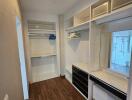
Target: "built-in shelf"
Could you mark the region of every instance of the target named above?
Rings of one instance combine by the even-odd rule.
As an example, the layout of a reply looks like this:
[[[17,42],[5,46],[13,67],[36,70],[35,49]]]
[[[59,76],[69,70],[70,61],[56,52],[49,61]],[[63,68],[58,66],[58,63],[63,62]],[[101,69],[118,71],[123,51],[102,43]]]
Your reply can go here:
[[[47,32],[43,32],[37,33],[39,32],[32,32],[34,33],[30,33],[28,34],[30,39],[36,39],[43,38],[50,39],[48,38],[52,35],[57,36],[55,35],[57,34],[53,33],[48,32],[50,33]]]
[[[35,30],[39,29],[39,30],[43,29],[50,30],[55,30],[56,29],[56,25],[55,22],[51,22],[39,21],[31,20],[29,21],[28,22],[28,28],[29,30],[33,29],[37,29]]]
[[[73,22],[74,24],[72,25],[76,26],[80,25],[90,20],[90,7],[89,7],[85,9],[76,14],[73,18]]]
[[[106,14],[102,16],[100,16],[92,20],[93,21],[94,21],[98,24],[100,24],[114,21],[119,20],[126,18],[127,18],[131,17],[132,19],[132,4],[129,5],[124,7],[113,11],[111,11],[111,13]]]
[[[49,57],[56,56],[56,54],[54,53],[35,53],[31,55],[31,58],[36,58],[45,57]]]
[[[89,21],[88,21],[86,22],[85,22],[79,25],[72,27],[66,29],[67,32],[75,32],[83,30],[88,30],[89,28]]]
[[[56,42],[56,40],[59,41],[59,38],[57,38],[57,34],[60,34],[58,33],[57,32],[57,26],[56,28],[57,23],[55,22],[41,21],[35,20],[32,20],[28,21],[28,34],[27,34],[29,39],[30,51],[31,66],[32,76],[32,83],[37,82],[49,79],[56,77],[58,77],[60,75],[59,70],[60,70],[59,61],[60,59],[58,58],[59,54],[57,53],[58,51],[59,42]]]
[[[132,0],[111,0],[111,9],[112,11],[120,8],[130,4],[132,3]]]
[[[55,34],[56,32],[56,30],[50,30],[38,29],[32,29],[28,30],[29,35],[30,33],[34,34],[32,33],[43,34]]]
[[[111,6],[110,5],[110,0],[105,0],[98,2],[97,2],[91,5],[91,13],[92,18],[88,17],[90,16],[89,13],[90,14],[88,10],[89,8],[90,10],[90,7],[89,7],[76,15],[73,16],[72,19],[68,20],[71,21],[68,23],[74,23],[69,26],[71,27],[67,27],[66,30],[68,32],[72,32],[88,29],[89,27],[89,23],[94,21],[98,24],[106,23],[109,22],[118,20],[130,17],[132,17],[132,4],[129,4],[125,6],[119,8],[115,10],[112,10]],[[96,14],[94,18],[93,16],[93,12],[95,8],[98,9],[102,9],[100,10],[100,14],[98,16],[98,10],[97,13],[97,17]],[[87,10],[88,12],[88,14],[86,17],[85,13]],[[102,4],[102,8],[100,7],[101,5]],[[105,3],[103,4],[102,2],[103,2]],[[82,21],[79,20],[81,19]],[[88,20],[83,20],[86,19]],[[99,8],[98,7],[99,5]],[[104,10],[105,9],[107,10]]]
[[[97,17],[108,13],[110,8],[109,4],[110,6],[110,2],[107,0],[101,0],[103,1],[99,1],[91,6],[91,10],[92,8],[91,12],[92,16],[91,14],[92,18],[96,18]]]

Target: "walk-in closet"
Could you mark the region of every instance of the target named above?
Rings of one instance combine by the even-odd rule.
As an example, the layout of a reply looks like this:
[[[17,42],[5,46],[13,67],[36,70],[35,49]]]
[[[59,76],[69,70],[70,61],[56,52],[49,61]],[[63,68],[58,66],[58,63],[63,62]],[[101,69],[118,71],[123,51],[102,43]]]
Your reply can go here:
[[[132,100],[126,98],[130,97],[130,85],[132,70],[132,30],[132,0],[36,0],[22,0],[25,7],[24,20],[23,26],[26,29],[24,37],[28,40],[25,40],[25,46],[27,53],[26,60],[28,64],[27,73],[30,85],[31,83],[31,92],[33,100],[37,99],[43,100],[47,99],[48,100],[109,100]],[[35,89],[40,92],[37,95],[33,96],[36,92]],[[32,2],[33,2],[34,6],[33,8]]]

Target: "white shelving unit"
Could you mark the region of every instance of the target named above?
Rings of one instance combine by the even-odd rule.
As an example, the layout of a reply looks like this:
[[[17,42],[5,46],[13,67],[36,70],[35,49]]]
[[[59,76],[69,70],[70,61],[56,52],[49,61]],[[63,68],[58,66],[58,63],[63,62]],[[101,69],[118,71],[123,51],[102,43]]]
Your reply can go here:
[[[102,16],[100,16],[90,21],[94,21],[98,24],[111,22],[112,21],[121,20],[125,18],[131,18],[132,16],[132,4],[129,5],[121,8],[120,8],[116,10],[112,11],[109,13]]]
[[[132,1],[130,0],[126,0],[128,3],[122,4],[120,3],[125,2],[125,0],[118,0],[120,2],[118,2],[115,0],[100,0],[90,5],[85,9],[82,10],[82,11],[75,14],[71,16],[69,16],[70,18],[65,20],[65,33],[68,33],[66,34],[65,35],[65,49],[66,47],[65,54],[65,58],[66,62],[65,69],[66,70],[65,74],[67,79],[71,82],[72,82],[72,71],[71,71],[73,63],[88,63],[87,71],[88,69],[89,71],[89,67],[91,67],[94,69],[99,70],[97,69],[107,68],[108,64],[108,58],[109,54],[108,51],[109,51],[110,33],[114,31],[112,31],[110,32],[108,29],[121,30],[120,28],[129,26],[129,30],[131,25],[129,21],[131,21],[132,19]],[[69,33],[73,33],[76,32],[80,33],[81,37],[79,39],[71,38],[70,37],[70,42],[67,38]],[[91,95],[91,91],[89,89],[89,100],[92,99]],[[116,9],[112,9],[112,5],[114,1],[115,2],[118,3],[114,5],[114,8],[116,8]],[[114,23],[119,21],[121,24],[116,23],[116,24],[115,28],[112,23]],[[97,15],[95,13],[96,11]],[[117,4],[117,8],[116,6]],[[127,26],[126,24],[127,22]]]
[[[51,22],[35,21],[29,21],[28,24],[28,33],[30,44],[31,65],[33,66],[31,67],[32,73],[32,81],[35,82],[46,80],[51,78],[59,76],[59,72],[60,68],[59,69],[58,65],[57,44],[58,46],[56,38],[57,39],[58,39],[56,33],[57,35],[56,28],[56,24],[55,22]],[[56,37],[54,39],[50,39],[50,36],[53,35]]]
[[[110,0],[103,0],[101,1],[95,2],[95,3],[91,5],[86,9],[85,9],[72,17],[68,20],[67,21],[66,23],[68,23],[68,25],[66,25],[65,30],[65,31],[69,32],[73,32],[81,30],[89,29],[89,24],[93,22],[94,21],[98,24],[100,24],[109,22],[119,20],[126,18],[132,17],[132,5],[130,1],[131,0],[127,0],[130,2],[128,4],[130,5],[123,6],[115,10],[111,10],[113,9],[109,7],[113,6],[112,5],[112,1]],[[103,13],[102,13],[95,17],[92,17],[93,11],[92,9],[96,8],[97,10],[99,5],[100,6],[100,5],[109,6],[107,7],[102,7],[102,8],[103,9],[99,11],[104,11],[106,10],[102,10],[105,9],[107,10],[105,11],[107,12]],[[78,19],[78,16],[82,16],[80,17]],[[103,4],[108,3],[105,5]],[[101,8],[99,7],[100,10]],[[86,13],[87,10],[87,15]],[[83,20],[84,19],[86,20]],[[83,21],[80,21],[81,20]]]

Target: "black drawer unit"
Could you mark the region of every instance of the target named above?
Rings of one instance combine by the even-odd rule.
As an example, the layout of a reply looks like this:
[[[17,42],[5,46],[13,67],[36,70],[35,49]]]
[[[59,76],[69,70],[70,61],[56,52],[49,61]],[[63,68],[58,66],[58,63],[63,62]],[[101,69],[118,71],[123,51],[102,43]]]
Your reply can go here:
[[[72,82],[74,85],[74,87],[75,85],[77,89],[78,88],[82,93],[83,94],[88,98],[88,74],[85,72],[79,69],[75,66],[72,66]]]

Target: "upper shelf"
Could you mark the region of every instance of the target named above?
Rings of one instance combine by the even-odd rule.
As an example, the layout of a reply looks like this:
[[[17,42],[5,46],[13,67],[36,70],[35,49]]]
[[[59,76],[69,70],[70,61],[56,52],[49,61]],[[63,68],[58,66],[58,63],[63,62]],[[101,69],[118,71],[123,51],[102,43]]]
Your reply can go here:
[[[79,25],[72,27],[66,29],[67,32],[74,32],[84,30],[88,30],[89,28],[89,21],[88,21],[86,22],[85,22]]]
[[[28,21],[28,32],[30,35],[33,34],[42,34],[40,35],[45,34],[55,34],[56,32],[56,26],[54,22],[49,22],[35,21]]]
[[[43,38],[48,39],[52,39],[50,37],[52,37],[53,39],[53,35],[54,37],[54,41],[56,37],[55,38],[56,31],[56,27],[55,22],[50,22],[36,21],[28,21],[28,34],[30,39],[41,39],[39,38],[45,39]]]
[[[56,32],[56,30],[52,30],[40,29],[29,29],[28,31],[29,35],[30,33],[34,34],[32,33],[43,34],[55,34]]]
[[[110,0],[101,0],[95,3],[96,4],[91,5],[91,18],[93,19],[98,17],[99,16],[109,13],[110,9]]]
[[[29,31],[31,29],[42,29],[51,30],[55,30],[56,29],[56,25],[55,22],[50,22],[40,21],[30,20],[32,21],[28,21],[28,27]]]
[[[66,27],[66,31],[69,32],[73,32],[82,30],[89,29],[89,23],[93,22],[94,21],[98,24],[106,23],[114,21],[128,18],[132,18],[132,0],[125,0],[127,1],[122,0],[118,0],[118,3],[117,0],[101,0],[99,1],[94,3],[89,6],[89,7],[78,13],[72,17],[71,16],[70,20],[67,20],[69,24],[70,25],[66,25],[71,27]]]
[[[89,21],[90,19],[90,7],[87,8],[76,14],[73,18],[73,24],[74,26],[78,26],[84,23]]]
[[[114,21],[119,20],[126,18],[132,17],[132,4],[129,5],[124,7],[113,11],[110,11],[112,12],[98,17],[92,20],[93,21],[94,21],[98,24],[100,24]]]
[[[49,57],[56,56],[56,53],[47,53],[37,52],[36,54],[36,52],[32,54],[31,57],[32,58],[36,58],[45,57]]]

